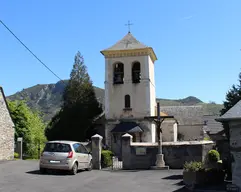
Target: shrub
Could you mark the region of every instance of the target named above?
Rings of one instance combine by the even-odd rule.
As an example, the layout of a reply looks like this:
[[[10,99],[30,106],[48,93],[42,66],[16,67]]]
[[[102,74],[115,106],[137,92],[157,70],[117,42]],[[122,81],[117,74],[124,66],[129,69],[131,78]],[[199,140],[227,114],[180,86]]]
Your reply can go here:
[[[202,162],[192,161],[190,162],[185,162],[184,166],[184,170],[192,172],[203,171],[204,169],[204,164]]]
[[[19,154],[16,152],[14,152],[14,158],[17,158],[15,159],[19,158]]]
[[[101,155],[101,165],[103,168],[106,167],[110,167],[112,164],[112,158],[113,154],[112,151],[108,150],[102,150]]]
[[[214,150],[210,150],[207,155],[208,161],[211,163],[215,163],[219,161],[220,159],[220,155],[218,151]]]
[[[209,137],[204,137],[204,139],[202,140],[207,141],[211,141],[211,138]]]

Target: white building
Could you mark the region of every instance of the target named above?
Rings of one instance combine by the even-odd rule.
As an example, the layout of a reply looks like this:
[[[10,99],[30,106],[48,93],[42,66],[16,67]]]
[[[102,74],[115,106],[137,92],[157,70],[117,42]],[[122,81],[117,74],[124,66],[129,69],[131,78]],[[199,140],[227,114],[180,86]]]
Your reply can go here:
[[[128,132],[133,135],[134,141],[152,142],[156,142],[156,132],[155,123],[144,119],[147,116],[154,116],[156,109],[156,97],[155,88],[154,67],[154,63],[157,59],[157,58],[152,48],[141,43],[129,32],[126,36],[108,49],[101,51],[105,58],[105,118],[106,122],[105,127],[105,132],[106,144],[111,145],[113,150],[116,154],[120,154],[121,148],[121,135]]]

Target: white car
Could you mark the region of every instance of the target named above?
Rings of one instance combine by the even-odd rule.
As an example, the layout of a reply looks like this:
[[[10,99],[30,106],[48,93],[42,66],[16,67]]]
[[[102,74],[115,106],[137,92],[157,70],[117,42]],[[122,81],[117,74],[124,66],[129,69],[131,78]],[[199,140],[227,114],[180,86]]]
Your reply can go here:
[[[91,170],[93,165],[92,162],[92,157],[91,153],[87,150],[85,146],[79,142],[69,141],[51,141],[47,142],[43,151],[40,158],[39,168],[41,173],[45,173],[46,171],[50,169],[55,170],[66,170],[70,172],[71,174],[75,175],[80,169]]]

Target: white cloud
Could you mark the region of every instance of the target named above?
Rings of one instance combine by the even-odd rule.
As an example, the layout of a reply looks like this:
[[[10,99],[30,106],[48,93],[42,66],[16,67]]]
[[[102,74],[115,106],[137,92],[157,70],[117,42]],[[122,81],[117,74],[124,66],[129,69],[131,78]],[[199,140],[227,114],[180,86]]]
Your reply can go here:
[[[189,16],[187,16],[180,19],[184,20],[189,20],[193,18],[195,16],[191,15]]]

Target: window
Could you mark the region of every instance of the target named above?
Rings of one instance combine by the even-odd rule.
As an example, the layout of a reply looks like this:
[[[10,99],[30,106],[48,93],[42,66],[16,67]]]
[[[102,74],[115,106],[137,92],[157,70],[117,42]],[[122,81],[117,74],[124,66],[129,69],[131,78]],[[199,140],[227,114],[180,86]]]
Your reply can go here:
[[[115,84],[123,84],[124,82],[124,64],[122,63],[116,63],[115,65],[114,63],[114,67],[113,82]]]
[[[65,153],[66,151],[66,153],[72,151],[70,146],[69,144],[59,143],[47,143],[44,149],[44,152],[61,152]]]
[[[135,83],[140,83],[141,75],[140,63],[138,62],[134,62],[132,66],[132,82]]]
[[[79,143],[75,143],[73,146],[74,149],[76,153],[86,153],[84,154],[88,153],[88,151],[83,145]]]
[[[74,150],[76,153],[80,153],[81,152],[80,149],[80,145],[81,144],[77,143],[73,145]]]
[[[81,143],[80,146],[81,153],[83,153],[87,154],[88,152],[88,151]]]
[[[130,95],[125,95],[125,108],[130,108],[131,106]]]

